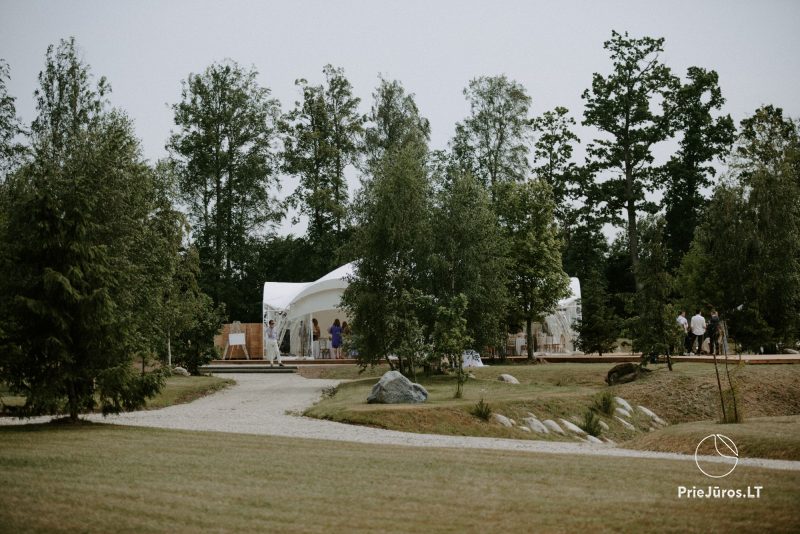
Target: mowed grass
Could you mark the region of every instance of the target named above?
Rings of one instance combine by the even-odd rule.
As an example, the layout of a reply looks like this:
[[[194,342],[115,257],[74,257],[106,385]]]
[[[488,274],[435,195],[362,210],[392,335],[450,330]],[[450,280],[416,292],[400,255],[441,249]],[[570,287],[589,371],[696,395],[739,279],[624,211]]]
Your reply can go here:
[[[336,369],[330,377],[323,371],[318,373],[320,377],[354,379],[339,386],[335,393],[307,410],[305,415],[344,422],[412,432],[501,437],[525,439],[569,440],[574,439],[550,434],[544,436],[483,421],[472,415],[469,410],[482,398],[496,411],[520,423],[529,411],[541,419],[566,419],[578,423],[600,393],[608,391],[627,400],[633,405],[644,405],[672,424],[718,418],[719,405],[713,364],[677,364],[672,372],[662,365],[652,366],[653,372],[640,381],[609,387],[604,382],[607,372],[615,364],[558,364],[491,366],[470,370],[476,376],[465,384],[463,399],[454,399],[455,380],[453,376],[417,377],[430,393],[427,403],[416,405],[370,405],[365,402],[372,387],[385,368],[371,369],[371,377],[361,378],[354,367]],[[800,365],[753,366],[730,366],[738,386],[740,403],[746,418],[800,414]],[[648,419],[635,409],[631,422],[637,427],[636,431],[627,430],[615,417],[603,416],[610,429],[602,435],[618,442],[624,442],[651,430]],[[512,374],[520,381],[519,385],[506,384],[496,379],[502,373]]]
[[[536,454],[500,451],[415,448],[230,434],[175,431],[103,425],[64,426],[0,427],[0,485],[3,489],[0,529],[5,532],[189,532],[212,531],[251,532],[603,532],[797,531],[800,527],[800,472],[739,467],[725,481],[710,481],[689,461]],[[760,500],[678,499],[678,486],[705,487],[712,482],[724,488],[764,487]]]
[[[176,404],[186,403],[234,384],[234,380],[211,376],[193,376],[185,377],[176,375],[168,378],[159,394],[147,401],[146,409],[157,409]],[[8,415],[6,406],[12,410],[16,407],[23,406],[25,401],[24,397],[10,395],[4,384],[0,386],[0,415]]]
[[[740,458],[751,457],[800,460],[800,415],[794,416],[750,418],[739,424],[722,424],[711,421],[701,421],[668,426],[656,432],[643,435],[625,443],[625,447],[645,450],[679,452],[693,455],[701,438],[713,434],[722,434],[731,438],[737,447]]]

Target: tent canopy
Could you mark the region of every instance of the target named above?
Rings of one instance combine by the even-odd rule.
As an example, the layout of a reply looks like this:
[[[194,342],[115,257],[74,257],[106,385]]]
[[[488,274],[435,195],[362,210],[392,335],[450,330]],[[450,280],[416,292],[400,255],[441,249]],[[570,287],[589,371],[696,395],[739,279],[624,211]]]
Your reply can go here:
[[[271,310],[286,314],[286,319],[290,320],[320,311],[338,308],[344,290],[348,284],[347,279],[353,272],[353,264],[349,263],[338,268],[313,282],[300,283],[268,282],[264,283],[263,298],[263,304],[264,310]]]

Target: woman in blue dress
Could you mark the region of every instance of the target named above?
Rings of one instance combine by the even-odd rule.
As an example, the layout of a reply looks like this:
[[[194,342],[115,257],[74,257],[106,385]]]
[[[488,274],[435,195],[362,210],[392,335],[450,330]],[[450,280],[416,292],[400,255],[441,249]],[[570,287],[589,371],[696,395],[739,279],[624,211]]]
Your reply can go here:
[[[342,336],[342,330],[339,319],[337,318],[333,321],[333,325],[329,328],[329,332],[331,335],[331,344],[333,351],[332,357],[336,359],[340,359],[341,354]]]

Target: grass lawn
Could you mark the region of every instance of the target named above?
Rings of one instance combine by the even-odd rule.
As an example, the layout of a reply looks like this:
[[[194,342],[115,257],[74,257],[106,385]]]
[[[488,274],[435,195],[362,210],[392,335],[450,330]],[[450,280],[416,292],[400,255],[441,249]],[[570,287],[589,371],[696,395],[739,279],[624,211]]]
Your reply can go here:
[[[711,421],[701,421],[668,426],[658,431],[640,436],[624,444],[625,448],[633,448],[646,450],[680,452],[694,455],[699,439],[711,434],[722,434],[731,438],[737,447],[740,457],[764,457],[791,460],[800,460],[800,415],[793,416],[752,418],[740,424],[721,424]]]
[[[4,493],[0,509],[0,530],[7,532],[164,532],[232,531],[247,532],[441,532],[622,531],[626,532],[793,531],[800,529],[800,473],[740,467],[720,482],[705,478],[692,462],[444,449],[412,448],[229,434],[161,430],[105,425],[0,427],[0,484]],[[725,488],[763,487],[761,499],[723,500],[678,498],[678,486],[707,487],[710,483]]]
[[[308,416],[413,432],[556,440],[575,439],[551,434],[543,436],[481,420],[470,414],[470,409],[482,398],[497,412],[521,422],[528,411],[540,418],[580,420],[600,391],[609,391],[628,400],[632,405],[644,405],[672,424],[715,419],[719,408],[713,364],[676,364],[673,373],[660,365],[653,366],[654,372],[638,382],[608,387],[603,380],[613,364],[558,364],[491,366],[472,370],[476,378],[468,380],[463,399],[453,399],[455,385],[453,376],[417,377],[430,393],[428,402],[420,405],[368,405],[366,400],[371,388],[385,368],[373,369],[369,378],[359,377],[355,368],[316,370],[311,374],[326,378],[351,378],[355,380],[340,385],[334,394],[306,411]],[[800,365],[745,365],[731,367],[738,385],[741,406],[746,418],[800,414]],[[610,429],[602,434],[618,442],[625,442],[649,431],[648,420],[636,411],[632,420],[638,431],[629,430],[613,417],[603,417]],[[510,373],[520,381],[518,386],[497,381],[500,373]],[[769,456],[783,458],[783,451]],[[759,451],[769,452],[762,446]]]
[[[176,404],[186,403],[219,390],[235,383],[231,379],[209,376],[195,376],[185,377],[176,375],[168,378],[159,394],[148,400],[146,409],[157,409]],[[22,397],[9,395],[5,385],[0,385],[0,415],[8,415],[6,407],[12,408],[24,405],[25,399]]]

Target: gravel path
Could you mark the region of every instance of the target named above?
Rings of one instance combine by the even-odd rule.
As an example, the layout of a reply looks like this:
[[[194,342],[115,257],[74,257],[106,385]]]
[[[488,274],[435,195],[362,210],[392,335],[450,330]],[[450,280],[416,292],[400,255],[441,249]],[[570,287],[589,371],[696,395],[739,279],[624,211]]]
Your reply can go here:
[[[340,381],[332,380],[306,379],[296,374],[225,374],[236,381],[236,385],[186,404],[176,405],[157,410],[133,412],[104,417],[95,413],[87,417],[94,421],[125,425],[177,429],[251,434],[344,441],[373,444],[455,448],[496,449],[532,452],[640,458],[651,458],[693,461],[692,455],[629,450],[611,446],[585,443],[557,442],[407,433],[339,423],[295,415],[319,399],[324,388],[336,385]],[[800,462],[794,461],[741,458],[739,464],[775,469],[800,471]],[[24,420],[0,417],[0,426],[48,421],[49,417]]]

